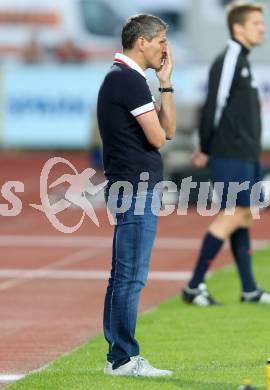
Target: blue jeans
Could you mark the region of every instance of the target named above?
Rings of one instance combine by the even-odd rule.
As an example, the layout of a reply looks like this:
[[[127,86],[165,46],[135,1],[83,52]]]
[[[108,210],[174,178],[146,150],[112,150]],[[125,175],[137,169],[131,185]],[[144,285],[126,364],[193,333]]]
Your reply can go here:
[[[160,208],[160,196],[152,191],[147,192],[136,196],[130,196],[131,205],[129,209],[122,213],[116,213],[116,224],[114,230],[112,254],[112,267],[105,298],[104,311],[104,335],[109,345],[107,360],[113,363],[113,368],[116,368],[128,361],[130,357],[139,355],[139,345],[135,337],[135,332],[139,299],[141,290],[145,285],[148,276],[150,257],[156,233],[157,221],[157,215]],[[119,196],[117,203],[125,203],[127,200],[125,196]],[[104,193],[108,208],[110,208],[110,200],[108,203],[108,194]]]

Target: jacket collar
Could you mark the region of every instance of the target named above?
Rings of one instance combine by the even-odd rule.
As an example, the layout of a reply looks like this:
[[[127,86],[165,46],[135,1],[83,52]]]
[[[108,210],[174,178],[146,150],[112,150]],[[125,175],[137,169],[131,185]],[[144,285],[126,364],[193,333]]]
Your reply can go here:
[[[127,67],[131,68],[139,73],[146,79],[146,77],[145,73],[141,67],[133,60],[129,57],[125,55],[122,53],[116,53],[114,59],[114,63],[118,63],[126,65]]]
[[[250,49],[243,45],[241,42],[234,38],[233,38],[231,39],[230,39],[228,43],[231,44],[237,44],[241,47],[241,51],[242,51],[244,55],[248,55],[250,53]]]

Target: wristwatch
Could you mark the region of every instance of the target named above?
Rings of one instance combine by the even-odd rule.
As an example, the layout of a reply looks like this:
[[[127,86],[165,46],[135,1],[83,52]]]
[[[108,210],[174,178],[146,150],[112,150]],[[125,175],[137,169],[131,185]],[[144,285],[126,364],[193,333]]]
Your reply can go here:
[[[164,88],[160,87],[159,90],[159,92],[164,93],[165,92],[169,92],[173,93],[174,91],[173,87]]]

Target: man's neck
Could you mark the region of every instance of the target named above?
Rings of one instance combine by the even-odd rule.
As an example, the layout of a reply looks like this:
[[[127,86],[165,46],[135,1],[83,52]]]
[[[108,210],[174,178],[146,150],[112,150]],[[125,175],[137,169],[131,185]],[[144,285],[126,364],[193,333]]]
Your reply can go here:
[[[129,51],[125,50],[127,51],[123,51],[123,54],[130,58],[131,59],[135,62],[140,66],[142,70],[146,70],[146,66],[145,63],[139,54],[134,52],[130,50]]]
[[[234,39],[244,46],[246,49],[250,51],[252,49],[252,45],[249,44],[243,37],[235,36],[232,38]]]

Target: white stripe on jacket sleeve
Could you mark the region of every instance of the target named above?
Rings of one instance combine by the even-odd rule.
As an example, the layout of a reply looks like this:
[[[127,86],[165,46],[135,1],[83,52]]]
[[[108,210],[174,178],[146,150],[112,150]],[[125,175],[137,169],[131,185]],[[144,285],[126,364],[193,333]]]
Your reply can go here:
[[[136,117],[140,115],[150,111],[155,110],[155,107],[153,102],[149,103],[148,103],[135,109],[129,112],[134,116],[135,117]]]
[[[229,47],[225,55],[223,65],[217,96],[216,108],[215,113],[214,121],[214,125],[216,128],[219,124],[222,114],[227,102],[229,96],[232,83],[235,72],[238,57],[241,51],[241,47],[238,43],[233,41],[229,41]]]

